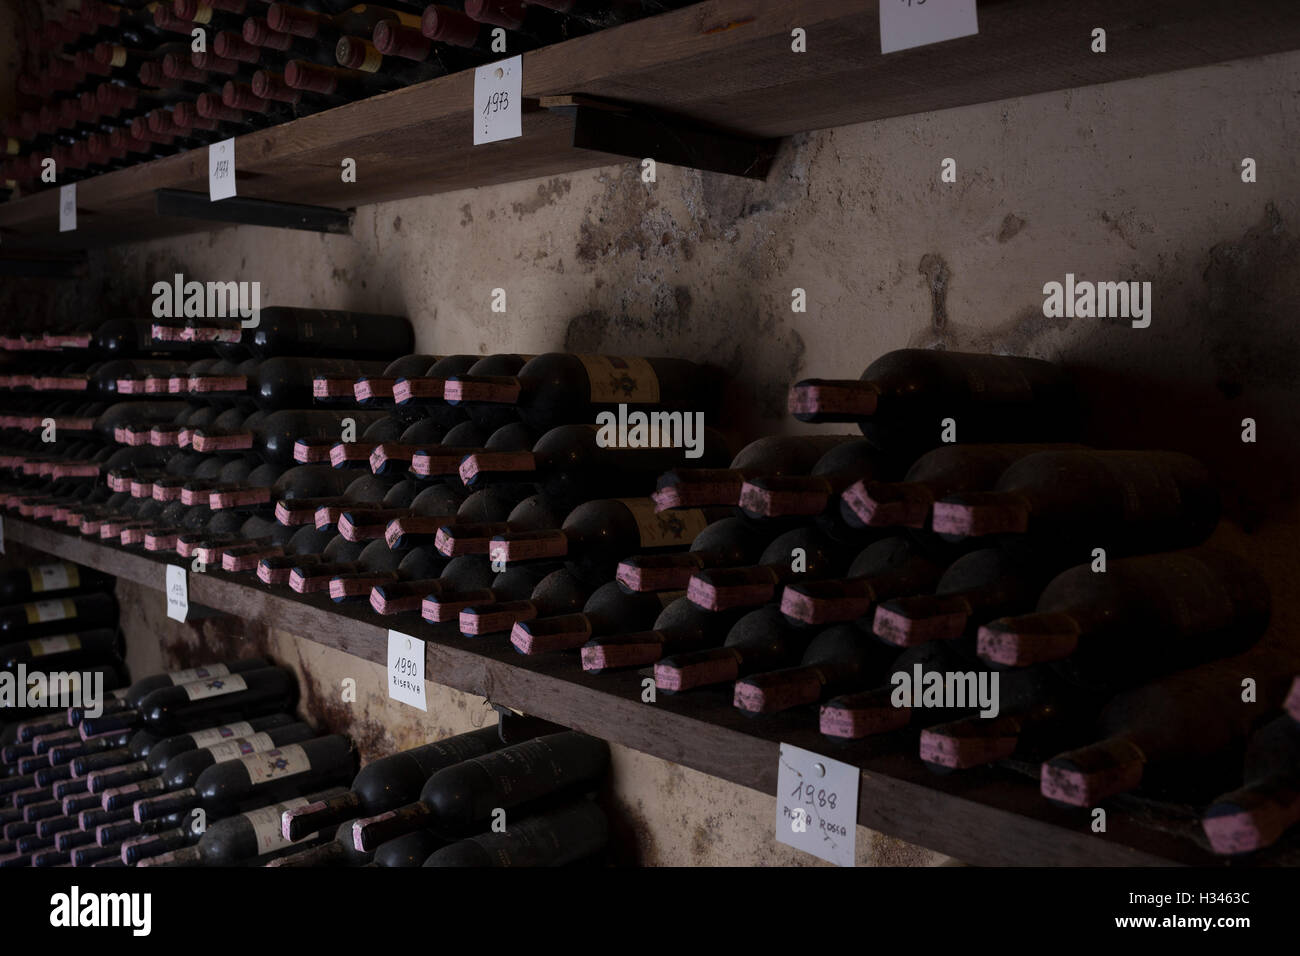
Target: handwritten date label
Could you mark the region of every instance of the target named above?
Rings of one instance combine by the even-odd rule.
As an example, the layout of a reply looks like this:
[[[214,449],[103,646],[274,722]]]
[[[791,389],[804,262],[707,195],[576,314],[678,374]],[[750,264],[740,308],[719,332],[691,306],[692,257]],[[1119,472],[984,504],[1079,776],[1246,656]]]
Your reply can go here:
[[[857,768],[787,744],[780,744],[775,828],[777,840],[837,865],[855,866],[856,826],[860,773]]]
[[[512,58],[476,68],[474,89],[474,146],[522,136],[522,56]]]
[[[209,168],[209,185],[210,201],[217,201],[236,196],[235,165],[235,140],[232,138],[211,144],[208,148]]]
[[[879,0],[881,43],[881,53],[885,54],[973,35],[978,33],[976,0]]]
[[[424,677],[425,641],[394,630],[388,630],[388,697],[427,712]]]

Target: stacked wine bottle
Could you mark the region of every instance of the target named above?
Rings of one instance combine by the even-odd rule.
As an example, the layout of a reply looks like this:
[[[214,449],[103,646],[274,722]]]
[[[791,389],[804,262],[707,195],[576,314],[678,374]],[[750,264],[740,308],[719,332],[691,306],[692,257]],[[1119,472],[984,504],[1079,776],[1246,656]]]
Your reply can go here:
[[[26,34],[15,115],[5,118],[6,149],[0,179],[5,195],[48,188],[185,150],[647,16],[689,4],[683,0],[475,0],[431,4],[394,0],[383,7],[338,1],[305,0],[301,4],[244,0],[178,0],[116,5],[97,0],[82,0],[79,8]],[[47,177],[45,161],[54,160],[57,179]]]
[[[1284,649],[1257,647],[1270,619],[1269,589],[1249,562],[1207,543],[1219,520],[1219,498],[1205,465],[1175,450],[1107,450],[1078,444],[1084,409],[1067,370],[1040,360],[926,350],[893,351],[870,364],[859,381],[804,380],[791,388],[790,410],[800,422],[856,424],[854,434],[815,432],[759,438],[733,456],[723,435],[704,426],[692,459],[672,444],[620,439],[609,423],[639,409],[660,423],[719,422],[720,372],[682,359],[572,355],[408,355],[367,366],[333,355],[310,336],[292,375],[252,365],[187,369],[180,390],[232,403],[217,421],[218,403],[145,420],[111,419],[132,452],[155,435],[188,451],[165,462],[105,461],[109,488],[84,480],[71,502],[49,479],[86,458],[16,449],[0,463],[23,474],[6,505],[130,548],[179,554],[288,592],[362,604],[412,633],[490,641],[593,673],[645,668],[661,691],[818,726],[829,748],[873,737],[909,750],[935,772],[956,773],[1003,761],[1035,770],[1047,800],[1087,808],[1128,792],[1207,808],[1217,794],[1247,788],[1206,813],[1213,848],[1236,854],[1272,844],[1300,813],[1291,785],[1298,765],[1278,730],[1242,764],[1251,735],[1280,714],[1298,663]],[[255,347],[264,333],[194,321],[151,329],[153,343]],[[279,388],[291,406],[271,412],[244,404]],[[146,395],[170,370],[139,369]],[[34,428],[41,400],[14,412]],[[131,376],[114,372],[119,397],[136,389]],[[979,701],[978,687],[998,687],[997,707]],[[930,700],[919,684],[937,674],[941,691]],[[915,674],[915,693],[898,691]]]

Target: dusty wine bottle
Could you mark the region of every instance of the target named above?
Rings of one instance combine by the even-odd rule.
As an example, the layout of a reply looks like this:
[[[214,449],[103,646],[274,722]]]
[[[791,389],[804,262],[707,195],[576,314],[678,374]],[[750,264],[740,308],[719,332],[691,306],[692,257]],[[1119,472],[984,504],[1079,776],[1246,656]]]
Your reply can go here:
[[[1067,437],[1078,428],[1078,399],[1069,375],[1060,367],[1037,359],[925,349],[903,349],[888,353],[869,365],[859,381],[810,379],[796,383],[790,391],[789,410],[798,420],[808,422],[856,422],[880,448],[922,451],[944,443],[944,419],[952,419],[962,442],[1041,441]]]
[[[415,829],[431,829],[451,837],[472,833],[487,823],[498,808],[508,812],[563,794],[576,794],[594,787],[607,770],[609,758],[608,746],[601,740],[571,731],[537,738],[438,771],[425,783],[418,801],[367,819],[358,820],[354,826],[355,845],[361,850],[373,850],[379,843]]]
[[[1055,577],[1040,596],[1036,613],[993,620],[979,629],[978,655],[986,661],[1007,668],[1059,660],[1059,669],[1077,683],[1115,688],[1136,683],[1150,676],[1245,651],[1261,638],[1270,618],[1271,602],[1267,584],[1249,563],[1227,551],[1203,548],[1110,561],[1105,573],[1096,573],[1091,564],[1076,566]]]

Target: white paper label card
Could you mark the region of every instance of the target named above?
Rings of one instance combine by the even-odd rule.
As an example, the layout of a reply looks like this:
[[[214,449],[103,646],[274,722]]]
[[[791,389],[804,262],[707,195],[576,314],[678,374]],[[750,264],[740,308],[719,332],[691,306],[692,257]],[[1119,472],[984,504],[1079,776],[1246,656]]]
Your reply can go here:
[[[183,566],[168,565],[166,569],[166,583],[167,617],[182,622],[186,620],[188,609],[188,594],[187,571]]]
[[[231,138],[210,144],[208,149],[209,169],[209,185],[210,201],[216,201],[236,196],[235,169],[235,139]]]
[[[59,213],[59,232],[76,231],[76,183],[60,186]]]
[[[840,866],[854,866],[859,782],[861,773],[857,768],[787,744],[780,744],[776,810],[776,837],[778,841]]]
[[[973,35],[978,33],[976,0],[879,0],[881,43],[881,53],[885,54]]]
[[[522,55],[476,68],[474,100],[474,145],[478,145],[522,136]]]
[[[390,698],[417,708],[427,712],[424,678],[425,641],[394,630],[388,630],[388,694]]]

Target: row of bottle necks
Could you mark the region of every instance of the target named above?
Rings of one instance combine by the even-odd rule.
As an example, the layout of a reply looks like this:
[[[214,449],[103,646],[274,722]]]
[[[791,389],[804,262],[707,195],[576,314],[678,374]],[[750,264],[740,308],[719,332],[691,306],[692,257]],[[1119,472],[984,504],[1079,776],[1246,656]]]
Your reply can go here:
[[[28,615],[6,635],[25,639],[0,648],[1,665],[108,671],[109,701],[100,713],[55,710],[5,726],[0,761],[0,865],[195,863],[221,864],[291,855],[276,865],[420,865],[534,865],[570,862],[596,854],[605,841],[605,820],[595,805],[574,798],[596,786],[607,762],[604,744],[574,733],[554,735],[487,757],[471,770],[465,762],[502,746],[494,730],[480,731],[371,762],[344,788],[304,795],[351,779],[356,759],[345,737],[322,736],[289,716],[298,687],[292,674],[255,658],[124,683],[110,629],[49,636],[49,630],[107,622],[89,604],[69,621]],[[1258,716],[1230,703],[1229,683],[1241,670],[1224,663],[1188,670],[1093,704],[1086,724],[1076,711],[1080,693],[1064,696],[1046,673],[1030,674],[1004,700],[1007,712],[990,723],[951,707],[920,722],[920,754],[932,767],[950,770],[1011,756],[1029,737],[1037,748],[1071,739],[1083,744],[1043,761],[1043,792],[1061,804],[1087,805],[1145,781],[1144,772],[1195,779],[1199,789],[1178,799],[1204,805],[1203,828],[1215,851],[1235,856],[1270,846],[1300,819],[1294,796],[1300,771],[1300,680],[1294,684],[1281,714],[1266,706]],[[59,563],[6,575],[0,582],[4,594],[85,601],[98,597],[79,588],[102,586],[91,571]],[[666,658],[656,670],[719,681],[718,669],[763,652],[774,625],[760,641],[728,638],[724,647]],[[522,819],[516,826],[453,843],[486,826],[488,808]],[[655,643],[652,634],[612,636],[601,643],[605,650]],[[789,668],[768,674],[761,691],[791,685]],[[871,714],[867,699],[888,690],[856,694],[860,720]],[[510,738],[510,743],[555,729],[540,723]],[[943,666],[933,652],[910,663]],[[761,630],[753,612],[745,616],[751,636]],[[899,723],[876,703],[875,718]],[[896,658],[890,668],[907,674],[908,665]],[[192,825],[198,809],[209,830]]]
[[[6,671],[21,666],[100,680],[95,700],[0,710],[0,867],[72,865],[247,865],[513,866],[558,865],[596,859],[605,847],[607,827],[603,811],[586,797],[601,784],[609,759],[605,743],[543,722],[511,715],[502,724],[373,761],[357,774],[357,753],[346,735],[321,735],[291,714],[299,695],[295,675],[258,657],[126,681],[116,632],[108,627],[51,636],[45,627],[110,623],[91,603],[94,572],[63,563],[44,566],[32,584],[81,605],[84,614],[70,621],[41,620],[5,634],[24,639],[0,648]],[[0,589],[10,590],[27,572],[17,572],[0,579]]]
[[[60,184],[184,150],[623,23],[689,3],[671,0],[468,0],[433,4],[393,2],[390,6],[266,3],[261,0],[173,0],[133,9],[89,0],[28,37],[28,69],[17,80],[21,111],[6,124],[7,153],[0,179],[26,191],[45,187],[43,160],[54,158]],[[195,52],[195,30],[206,38],[202,51]]]

